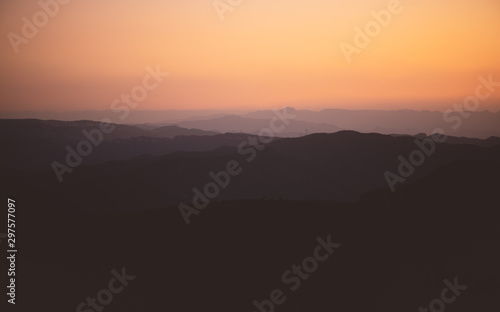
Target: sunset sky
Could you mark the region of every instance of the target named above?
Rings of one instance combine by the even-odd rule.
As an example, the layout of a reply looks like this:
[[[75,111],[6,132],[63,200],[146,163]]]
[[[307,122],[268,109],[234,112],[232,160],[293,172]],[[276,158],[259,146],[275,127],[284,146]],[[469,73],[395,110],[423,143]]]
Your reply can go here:
[[[210,0],[73,0],[63,6],[27,44],[21,44],[16,55],[8,37],[9,32],[22,36],[23,16],[30,18],[41,9],[37,0],[0,1],[0,28],[2,35],[0,50],[0,111],[41,111],[108,110],[113,100],[142,82],[147,66],[155,68],[157,64],[170,75],[158,88],[148,93],[148,99],[139,105],[142,110],[199,109],[251,109],[276,108],[289,105],[302,109],[340,108],[359,109],[413,109],[445,110],[474,92],[479,76],[492,74],[500,82],[500,0],[454,0],[445,1],[425,0],[401,1],[402,11],[358,54],[353,54],[351,63],[347,62],[340,48],[342,41],[354,45],[355,27],[363,28],[374,19],[369,12],[386,9],[390,0],[245,0],[221,20]],[[500,111],[500,88],[491,100],[481,103],[480,110]]]

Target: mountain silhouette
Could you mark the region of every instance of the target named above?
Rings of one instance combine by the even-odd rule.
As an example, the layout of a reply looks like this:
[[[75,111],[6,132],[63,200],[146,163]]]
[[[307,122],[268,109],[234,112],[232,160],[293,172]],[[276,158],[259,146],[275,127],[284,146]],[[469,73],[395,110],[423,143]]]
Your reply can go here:
[[[430,148],[431,137],[424,134],[411,135],[366,133],[343,131],[288,138],[263,138],[270,143],[260,145],[256,135],[241,133],[182,135],[169,138],[155,136],[184,130],[167,128],[159,130],[125,126],[117,128],[117,138],[104,140],[84,162],[59,182],[50,167],[52,159],[64,160],[64,144],[75,145],[81,138],[81,129],[97,125],[92,122],[34,122],[37,132],[24,128],[23,121],[2,121],[0,195],[16,201],[16,235],[20,249],[16,279],[20,299],[15,307],[23,311],[76,311],[79,305],[108,287],[113,271],[124,271],[134,278],[104,311],[258,311],[255,304],[268,302],[273,290],[280,289],[287,299],[273,311],[295,312],[304,311],[389,312],[418,310],[439,297],[447,283],[457,283],[466,287],[448,309],[460,312],[480,310],[496,311],[500,307],[496,294],[500,293],[498,199],[496,193],[500,186],[500,146],[498,138],[480,139],[453,137]],[[199,214],[191,216],[189,226],[179,209],[179,203],[193,206],[194,188],[201,189],[214,178],[208,173],[226,170],[230,161],[238,161],[241,170]],[[400,157],[407,159],[419,149],[426,158],[392,193],[384,176],[387,170],[399,175]],[[338,245],[333,253],[324,247],[322,255],[330,254],[317,268],[303,277],[291,272],[314,257],[317,246],[332,246],[327,241]]]
[[[134,311],[147,309],[151,311],[196,311],[209,309],[221,311],[254,311],[253,301],[267,300],[272,289],[278,288],[284,291],[288,300],[275,310],[286,311],[411,311],[439,297],[444,286],[443,281],[457,279],[459,284],[467,286],[453,307],[454,312],[500,307],[494,294],[499,292],[500,271],[497,264],[500,258],[496,248],[500,242],[500,230],[497,220],[498,197],[494,191],[498,189],[500,169],[498,162],[463,161],[444,166],[418,181],[404,186],[393,194],[383,190],[370,193],[358,203],[348,204],[327,201],[237,200],[211,203],[188,228],[183,222],[175,206],[133,213],[99,214],[75,211],[75,207],[66,201],[68,196],[54,198],[51,194],[23,198],[18,217],[34,236],[20,231],[19,237],[23,242],[23,269],[18,282],[26,296],[33,299],[20,301],[20,309],[43,311],[72,311],[82,301],[107,285],[111,269],[126,267],[126,272],[136,277],[107,311]],[[317,237],[328,238],[342,245],[305,280],[295,292],[281,280],[283,273],[313,254]],[[62,284],[60,300],[48,300],[54,288]],[[116,205],[114,197],[100,197],[104,205]],[[54,236],[60,248],[50,248],[54,243]],[[149,203],[143,202],[144,211]]]

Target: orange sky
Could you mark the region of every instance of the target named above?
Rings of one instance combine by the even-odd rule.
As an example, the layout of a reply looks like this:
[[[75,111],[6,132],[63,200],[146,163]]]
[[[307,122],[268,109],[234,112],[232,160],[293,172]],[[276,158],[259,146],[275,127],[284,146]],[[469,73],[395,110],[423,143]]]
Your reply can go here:
[[[351,63],[347,62],[339,46],[343,41],[353,45],[354,27],[362,27],[373,18],[369,12],[385,9],[391,0],[245,0],[221,21],[210,0],[73,0],[61,6],[59,12],[26,44],[21,44],[16,55],[8,37],[10,31],[21,36],[22,16],[31,18],[40,8],[36,0],[0,2],[0,29],[3,37],[0,47],[0,111],[53,110],[108,110],[112,101],[141,82],[147,66],[155,67],[157,63],[171,75],[141,103],[140,109],[234,109],[273,108],[288,105],[303,109],[340,108],[363,109],[416,109],[447,110],[454,102],[473,94],[478,76],[492,74],[500,82],[500,0],[454,0],[445,1],[425,0],[401,1],[403,9],[359,55],[353,54]],[[491,100],[481,103],[480,110],[500,111],[500,89]]]

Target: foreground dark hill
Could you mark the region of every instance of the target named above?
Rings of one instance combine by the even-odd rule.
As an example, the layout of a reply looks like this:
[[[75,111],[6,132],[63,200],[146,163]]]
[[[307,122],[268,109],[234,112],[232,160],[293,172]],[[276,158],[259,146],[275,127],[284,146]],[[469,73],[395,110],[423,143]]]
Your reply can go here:
[[[135,211],[147,207],[157,209],[182,202],[191,206],[195,188],[203,192],[206,184],[214,181],[209,172],[219,173],[225,169],[229,161],[238,161],[242,173],[233,177],[227,187],[221,190],[216,200],[240,199],[281,198],[299,200],[333,200],[355,202],[363,193],[380,188],[389,189],[384,173],[388,171],[399,175],[400,155],[407,160],[411,152],[418,149],[414,137],[397,137],[375,134],[364,134],[348,131],[331,134],[316,134],[300,138],[276,140],[252,154],[241,154],[237,152],[237,140],[233,140],[233,147],[222,147],[211,151],[195,152],[177,152],[162,156],[140,157],[132,160],[116,161],[93,166],[80,166],[72,173],[64,175],[64,183],[59,183],[53,171],[35,173],[13,170],[5,170],[5,178],[9,181],[8,190],[29,190],[65,197],[69,204],[76,209],[99,211]],[[449,144],[436,144],[434,153],[424,159],[423,164],[414,168],[414,173],[402,183],[397,184],[396,188],[430,174],[433,170],[457,161],[498,161],[500,157],[500,146],[480,147],[473,145]],[[101,198],[113,198],[116,203],[112,206],[106,205]],[[113,144],[106,153],[119,157]],[[198,140],[190,137],[179,137],[179,140]],[[213,136],[208,138],[216,140],[218,136]],[[244,150],[250,149],[248,143]]]
[[[253,200],[224,201],[211,204],[186,227],[175,206],[159,210],[128,214],[98,215],[77,213],[65,196],[54,197],[47,193],[33,194],[27,189],[16,191],[20,224],[18,237],[23,249],[18,280],[18,311],[75,311],[78,305],[108,286],[112,269],[126,268],[126,274],[136,276],[121,293],[116,295],[104,311],[258,311],[251,302],[267,300],[273,289],[281,288],[287,300],[273,311],[294,312],[304,311],[381,312],[417,311],[442,295],[445,279],[466,286],[454,302],[446,305],[446,312],[498,311],[500,290],[499,252],[500,228],[498,221],[500,165],[496,162],[465,161],[443,167],[416,182],[404,186],[393,194],[382,190],[363,196],[363,201],[357,204],[345,204],[321,201]],[[331,241],[342,245],[293,291],[282,280],[282,274],[314,254],[318,236],[326,239],[330,235]],[[115,206],[117,197],[101,197],[104,206]],[[92,203],[86,203],[84,209],[93,210]],[[145,210],[151,207],[145,202],[141,208]],[[57,300],[52,299],[57,288]]]

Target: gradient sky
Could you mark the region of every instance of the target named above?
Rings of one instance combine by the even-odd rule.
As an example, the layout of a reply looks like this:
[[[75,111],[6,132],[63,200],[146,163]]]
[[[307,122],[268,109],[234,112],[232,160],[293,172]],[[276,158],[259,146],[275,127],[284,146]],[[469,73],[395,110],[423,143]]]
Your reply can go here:
[[[40,8],[36,0],[1,1],[0,8],[0,31],[3,37],[0,47],[0,111],[52,110],[57,111],[82,110],[108,110],[112,101],[141,82],[147,66],[155,67],[157,63],[171,75],[139,105],[143,110],[170,109],[249,109],[275,108],[289,105],[303,109],[339,108],[362,109],[413,109],[446,110],[466,96],[473,94],[478,76],[492,74],[500,82],[500,0],[461,0],[445,1],[425,0],[401,1],[404,8],[359,55],[354,55],[351,64],[347,63],[339,46],[342,42],[353,43],[354,27],[363,27],[373,19],[369,12],[386,8],[389,0],[245,0],[221,22],[210,0],[73,0],[59,11],[37,35],[15,53],[6,34],[11,32],[21,35],[22,16],[31,18]],[[500,89],[492,99],[481,103],[480,110],[500,111]]]

